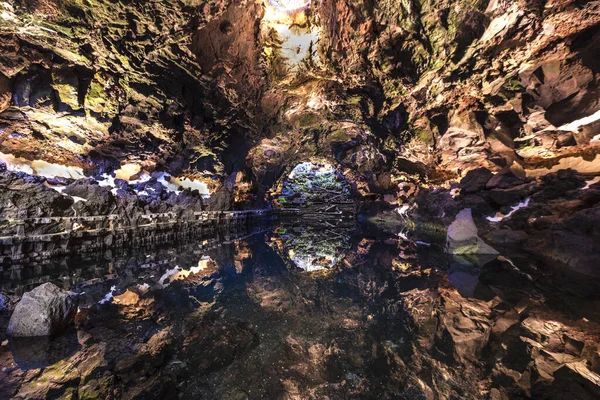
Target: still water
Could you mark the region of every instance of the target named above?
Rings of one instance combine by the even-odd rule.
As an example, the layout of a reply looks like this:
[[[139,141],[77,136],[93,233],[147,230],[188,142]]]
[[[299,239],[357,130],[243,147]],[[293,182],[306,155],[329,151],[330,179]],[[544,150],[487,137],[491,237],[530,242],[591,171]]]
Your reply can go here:
[[[553,321],[568,317],[598,323],[596,284],[558,274],[525,257],[514,256],[512,260],[447,259],[440,243],[422,243],[390,237],[369,238],[353,227],[319,228],[284,224],[245,232],[235,232],[196,242],[117,254],[109,253],[72,257],[41,265],[4,268],[1,284],[3,292],[20,294],[46,280],[81,294],[75,329],[55,339],[11,340],[0,348],[0,398],[66,398],[76,391],[79,398],[319,399],[484,398],[495,383],[494,352],[507,352],[506,348],[496,349],[490,339],[522,321],[534,311],[552,314]]]

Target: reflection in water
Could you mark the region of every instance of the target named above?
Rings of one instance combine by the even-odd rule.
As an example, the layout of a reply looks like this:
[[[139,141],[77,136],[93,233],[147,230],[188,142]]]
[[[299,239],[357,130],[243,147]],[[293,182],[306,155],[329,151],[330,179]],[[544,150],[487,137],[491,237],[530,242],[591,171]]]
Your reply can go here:
[[[435,242],[429,248],[391,238],[376,241],[348,228],[300,228],[291,223],[239,238],[221,238],[213,244],[202,242],[114,255],[103,254],[86,261],[67,259],[29,275],[27,265],[22,267],[21,281],[2,278],[2,286],[15,292],[30,288],[33,279],[53,281],[82,293],[75,346],[44,352],[11,341],[10,347],[0,347],[0,363],[8,368],[0,372],[0,398],[59,397],[76,389],[78,398],[85,398],[91,391],[101,397],[231,399],[245,398],[296,399],[318,398],[350,399],[489,398],[490,388],[499,388],[510,398],[519,398],[525,392],[516,384],[532,376],[529,370],[535,368],[538,378],[526,388],[533,397],[544,398],[556,388],[548,378],[565,362],[582,359],[564,351],[566,346],[550,339],[551,331],[577,346],[598,332],[597,282],[589,282],[585,292],[570,293],[568,288],[583,287],[575,278],[563,279],[558,288],[522,259],[510,257],[519,270],[503,259],[483,260],[448,259]],[[47,366],[61,358],[61,362],[27,377],[22,370]],[[113,298],[104,304],[98,304],[114,285]],[[305,273],[325,267],[328,273]],[[530,345],[545,351],[527,352]]]
[[[294,266],[308,272],[332,268],[335,265],[344,257],[350,246],[350,240],[351,228],[343,228],[327,229],[322,227],[310,226],[287,226],[284,224],[276,230],[277,234],[276,236],[282,244],[278,247],[279,253],[283,258],[291,260]]]
[[[41,337],[25,338],[20,337],[10,338],[9,344],[14,360],[21,370],[25,370],[45,368],[73,355],[81,349],[76,332],[72,331],[64,334],[56,338]]]
[[[471,298],[475,297],[475,292],[479,284],[479,276],[482,268],[488,263],[496,259],[497,255],[481,254],[482,255],[472,254],[470,255],[454,255],[450,256],[448,271],[448,279],[451,285],[455,287],[461,296],[467,298]]]

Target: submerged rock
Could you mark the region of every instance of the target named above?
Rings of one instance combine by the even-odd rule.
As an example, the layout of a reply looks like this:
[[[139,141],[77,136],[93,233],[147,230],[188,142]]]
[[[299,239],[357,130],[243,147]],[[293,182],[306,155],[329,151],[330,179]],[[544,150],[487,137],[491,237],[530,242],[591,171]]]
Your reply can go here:
[[[478,231],[472,216],[471,209],[467,208],[462,210],[456,217],[455,221],[449,226],[447,234],[447,248],[449,253],[454,254],[500,254],[494,249],[485,243],[478,235]]]
[[[24,294],[21,300],[17,305],[8,324],[7,335],[17,337],[49,336],[59,333],[72,323],[77,309],[77,298],[74,293],[64,291],[52,283],[46,283]]]

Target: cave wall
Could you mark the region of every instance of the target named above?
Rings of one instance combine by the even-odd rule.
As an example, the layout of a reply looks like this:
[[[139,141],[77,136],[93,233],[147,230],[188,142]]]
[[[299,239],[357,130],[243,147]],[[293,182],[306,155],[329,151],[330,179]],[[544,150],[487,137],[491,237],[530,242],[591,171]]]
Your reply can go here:
[[[480,165],[495,171],[510,169],[523,175],[529,170],[550,170],[560,162],[570,166],[570,160],[593,159],[597,153],[597,128],[593,121],[583,126],[561,126],[591,115],[600,109],[597,58],[600,12],[597,2],[573,1],[468,1],[457,3],[446,0],[366,1],[314,1],[309,9],[290,19],[290,31],[310,41],[310,55],[292,68],[283,55],[284,41],[275,31],[263,1],[110,2],[106,0],[4,1],[0,45],[0,152],[82,167],[89,173],[111,171],[126,163],[136,163],[149,172],[157,170],[211,179],[214,190],[230,181],[246,182],[244,200],[258,203],[288,167],[317,156],[350,173],[361,195],[397,193],[399,180],[441,180],[462,175]]]

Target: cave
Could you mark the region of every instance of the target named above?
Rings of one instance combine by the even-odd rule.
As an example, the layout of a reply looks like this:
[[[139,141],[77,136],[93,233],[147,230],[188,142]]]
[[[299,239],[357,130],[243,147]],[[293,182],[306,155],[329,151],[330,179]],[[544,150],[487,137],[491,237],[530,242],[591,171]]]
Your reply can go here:
[[[600,398],[600,21],[599,1],[301,0],[5,0],[0,3],[0,399],[490,399],[592,400]]]

